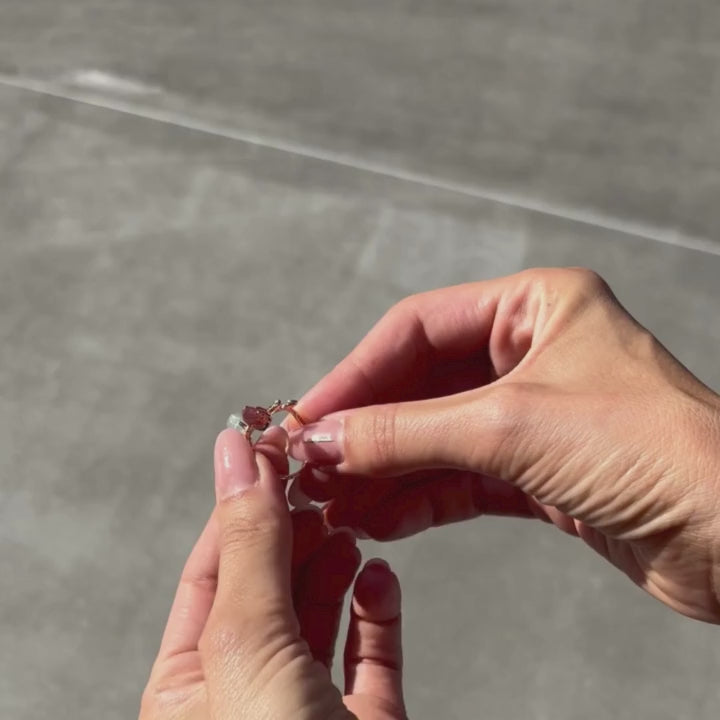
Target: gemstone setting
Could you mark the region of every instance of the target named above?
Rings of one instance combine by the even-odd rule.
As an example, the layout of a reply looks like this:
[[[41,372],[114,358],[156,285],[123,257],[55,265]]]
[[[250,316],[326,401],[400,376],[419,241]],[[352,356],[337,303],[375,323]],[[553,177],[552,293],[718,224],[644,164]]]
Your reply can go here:
[[[262,407],[256,406],[246,406],[242,411],[242,418],[249,428],[259,431],[263,431],[269,427],[272,421],[272,417],[268,410]]]

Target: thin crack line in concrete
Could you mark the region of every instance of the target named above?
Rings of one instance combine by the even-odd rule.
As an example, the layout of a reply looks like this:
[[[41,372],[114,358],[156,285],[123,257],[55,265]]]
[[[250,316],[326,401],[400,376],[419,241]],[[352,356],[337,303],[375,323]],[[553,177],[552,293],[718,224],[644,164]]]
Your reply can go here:
[[[486,189],[468,184],[441,180],[430,175],[399,169],[336,152],[292,142],[265,137],[220,124],[193,118],[171,110],[165,110],[118,98],[98,97],[91,93],[65,88],[58,88],[55,83],[0,73],[1,85],[95,107],[251,145],[323,162],[429,188],[536,213],[664,244],[720,256],[720,242],[716,243],[707,238],[687,236],[683,233],[604,215],[591,210],[580,210]]]

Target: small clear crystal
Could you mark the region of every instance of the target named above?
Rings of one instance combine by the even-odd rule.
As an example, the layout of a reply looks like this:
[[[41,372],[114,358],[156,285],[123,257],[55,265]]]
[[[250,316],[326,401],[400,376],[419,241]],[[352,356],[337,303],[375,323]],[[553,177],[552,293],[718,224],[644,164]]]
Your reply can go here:
[[[243,432],[246,430],[247,426],[240,415],[236,414],[231,414],[227,421],[227,427],[238,431]]]

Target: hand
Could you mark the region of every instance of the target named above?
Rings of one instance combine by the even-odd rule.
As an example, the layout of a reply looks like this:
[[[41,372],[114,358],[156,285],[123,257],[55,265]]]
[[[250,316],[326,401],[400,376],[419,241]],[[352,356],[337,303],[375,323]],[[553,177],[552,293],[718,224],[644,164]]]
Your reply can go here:
[[[391,310],[345,360],[303,398],[298,409],[308,419],[325,418],[291,434],[290,453],[325,468],[320,472],[307,468],[300,477],[301,490],[317,500],[332,500],[325,511],[330,524],[352,526],[379,540],[406,536],[433,526],[467,519],[484,513],[542,518],[579,537],[660,601],[691,617],[720,623],[720,399],[686,370],[620,306],[602,279],[586,270],[533,270],[503,279],[448,288],[408,298]]]
[[[220,434],[216,445],[215,460],[218,505],[186,564],[156,661],[143,697],[140,720],[280,719],[329,720],[352,718],[379,720],[405,718],[401,687],[400,592],[396,577],[382,561],[370,561],[356,579],[345,656],[346,698],[331,683],[329,672],[343,599],[361,560],[350,533],[326,534],[320,514],[308,510],[290,515],[277,472],[286,473],[285,434],[278,428],[267,432],[256,456],[241,434],[229,429]]]

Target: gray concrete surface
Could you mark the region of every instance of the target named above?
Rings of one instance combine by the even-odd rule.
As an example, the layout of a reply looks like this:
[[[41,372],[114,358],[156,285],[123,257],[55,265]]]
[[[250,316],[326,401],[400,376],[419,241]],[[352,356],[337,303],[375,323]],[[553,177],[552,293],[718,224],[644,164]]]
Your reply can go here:
[[[416,173],[519,203],[605,220],[620,220],[663,233],[715,235],[720,216],[716,200],[720,162],[720,86],[717,76],[720,5],[714,0],[603,0],[511,0],[302,0],[298,2],[257,0],[213,0],[209,4],[184,0],[2,0],[0,72],[50,82],[71,91],[86,87],[90,70],[109,72],[145,84],[135,89],[143,102],[229,125],[270,141],[297,144],[307,151],[329,151],[390,170]]]
[[[502,274],[537,265],[584,264],[603,272],[627,307],[707,383],[720,390],[720,244],[717,240],[720,165],[718,5],[711,0],[488,2],[250,2],[1,0],[0,22],[0,717],[14,720],[132,718],[160,634],[179,569],[212,504],[210,451],[214,434],[237,404],[299,394],[346,352],[392,302],[416,290]],[[540,524],[483,519],[386,546],[362,546],[389,558],[404,584],[408,703],[412,718],[642,718],[710,720],[720,713],[720,636],[717,629],[675,617],[578,544]]]

